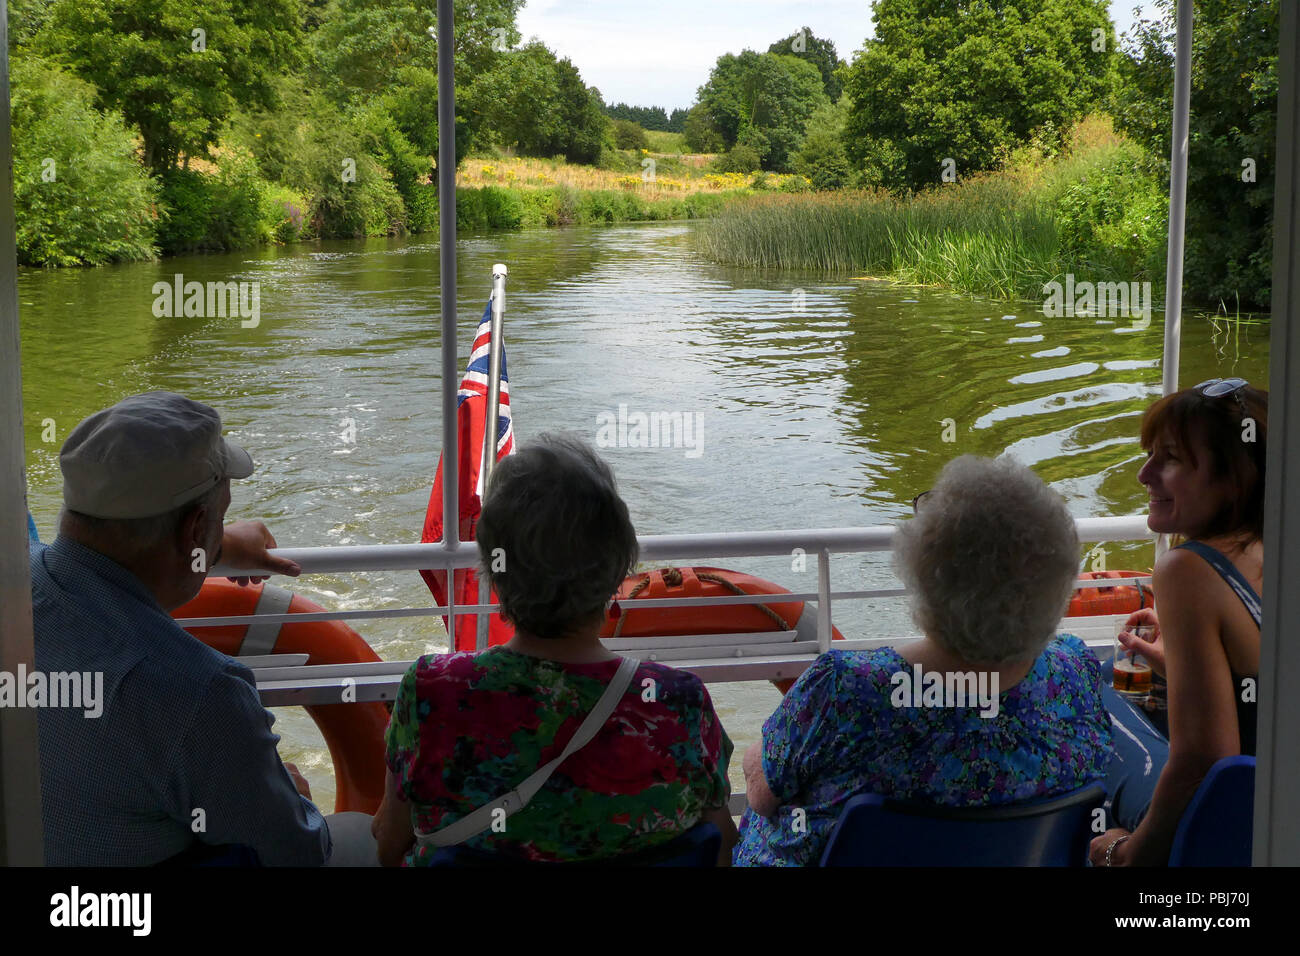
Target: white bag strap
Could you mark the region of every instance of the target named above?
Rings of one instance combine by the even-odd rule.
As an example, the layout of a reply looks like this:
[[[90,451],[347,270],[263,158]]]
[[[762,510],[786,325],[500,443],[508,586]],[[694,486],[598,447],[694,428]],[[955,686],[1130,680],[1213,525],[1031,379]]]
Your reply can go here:
[[[457,845],[487,830],[494,821],[494,812],[502,809],[507,817],[526,806],[564,760],[590,742],[608,719],[620,702],[640,663],[636,658],[623,657],[616,673],[602,695],[558,757],[545,764],[507,794],[480,807],[451,824],[431,833],[416,832],[417,843],[422,846],[444,847]]]

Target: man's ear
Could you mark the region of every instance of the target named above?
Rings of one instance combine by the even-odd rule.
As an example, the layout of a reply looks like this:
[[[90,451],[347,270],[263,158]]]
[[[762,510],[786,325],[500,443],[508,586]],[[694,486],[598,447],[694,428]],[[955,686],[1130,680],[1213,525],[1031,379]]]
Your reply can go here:
[[[177,537],[178,545],[188,559],[193,549],[206,547],[206,531],[209,515],[206,505],[198,504],[187,509],[182,515],[178,524]],[[216,556],[208,556],[210,563]]]

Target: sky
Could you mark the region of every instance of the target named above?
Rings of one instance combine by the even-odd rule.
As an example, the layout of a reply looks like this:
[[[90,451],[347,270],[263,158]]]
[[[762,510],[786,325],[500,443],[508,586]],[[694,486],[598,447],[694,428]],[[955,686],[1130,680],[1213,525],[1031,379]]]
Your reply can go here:
[[[872,33],[871,4],[868,0],[527,0],[516,21],[525,41],[534,36],[578,67],[585,81],[599,89],[606,103],[624,102],[640,106],[689,107],[719,56],[748,48],[760,51],[806,24],[815,36],[833,41],[840,59],[848,59]],[[1122,34],[1134,20],[1132,9],[1140,6],[1149,17],[1154,4],[1137,0],[1110,0],[1111,14]]]

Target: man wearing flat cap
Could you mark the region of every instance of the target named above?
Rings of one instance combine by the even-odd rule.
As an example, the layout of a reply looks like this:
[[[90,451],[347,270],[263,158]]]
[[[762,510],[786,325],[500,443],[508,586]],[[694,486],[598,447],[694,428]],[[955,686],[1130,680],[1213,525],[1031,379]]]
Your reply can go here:
[[[232,479],[247,478],[254,469],[248,452],[222,438],[220,416],[208,406],[165,391],[132,396],[83,420],[70,434],[60,454],[65,500],[56,541],[31,546],[36,669],[50,672],[94,672],[103,676],[102,712],[96,717],[71,708],[42,708],[39,714],[45,854],[47,865],[143,865],[199,859],[207,847],[239,846],[253,850],[262,865],[319,865],[331,855],[330,831],[297,770],[280,762],[270,713],[261,704],[249,669],[184,632],[168,613],[199,593],[207,568],[221,560],[238,567],[269,568],[296,575],[298,566],[265,552],[275,542],[262,524],[242,521],[222,530]]]

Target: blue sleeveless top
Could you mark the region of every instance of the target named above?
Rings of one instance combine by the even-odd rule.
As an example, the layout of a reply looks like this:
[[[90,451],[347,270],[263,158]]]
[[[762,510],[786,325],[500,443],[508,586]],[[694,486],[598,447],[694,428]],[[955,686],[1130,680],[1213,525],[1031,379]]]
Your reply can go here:
[[[1188,541],[1178,548],[1193,551],[1209,563],[1231,587],[1248,610],[1257,628],[1261,626],[1261,599],[1247,580],[1227,557],[1212,547],[1198,541]],[[1255,756],[1256,746],[1256,704],[1254,700],[1247,702],[1242,700],[1242,676],[1234,673],[1233,677],[1241,755]]]

